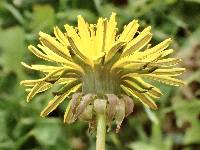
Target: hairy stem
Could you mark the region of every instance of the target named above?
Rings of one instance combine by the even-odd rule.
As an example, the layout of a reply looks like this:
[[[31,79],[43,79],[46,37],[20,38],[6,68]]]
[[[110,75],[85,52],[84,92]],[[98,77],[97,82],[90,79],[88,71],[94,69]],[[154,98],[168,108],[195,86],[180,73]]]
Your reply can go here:
[[[101,114],[98,116],[97,125],[97,134],[96,139],[97,137],[96,142],[96,150],[105,150],[105,146],[106,132],[106,119],[105,114]]]

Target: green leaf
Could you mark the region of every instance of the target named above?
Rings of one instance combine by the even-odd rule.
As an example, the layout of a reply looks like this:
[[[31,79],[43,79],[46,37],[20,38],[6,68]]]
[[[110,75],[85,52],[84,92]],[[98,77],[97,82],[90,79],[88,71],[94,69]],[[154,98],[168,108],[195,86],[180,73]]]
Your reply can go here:
[[[184,137],[184,143],[188,144],[193,143],[200,143],[200,138],[199,134],[200,130],[200,122],[198,120],[194,120],[196,121],[193,121],[192,126],[188,129],[187,130],[187,131]]]
[[[26,21],[21,14],[18,9],[14,7],[14,6],[10,4],[5,2],[6,3],[2,3],[3,5],[2,6],[10,12],[13,16],[21,25],[25,25]]]
[[[50,31],[52,30],[55,23],[55,13],[53,8],[49,5],[34,5],[33,8],[33,14],[32,19],[30,23],[30,27],[34,32],[35,33],[39,32],[40,31]]]
[[[179,120],[185,121],[189,121],[193,122],[197,117],[200,112],[200,101],[198,99],[194,99],[189,101],[184,101],[180,98],[179,100],[177,96],[176,98],[177,99],[173,101],[173,104],[172,109],[175,110],[176,115]]]
[[[38,122],[33,132],[33,134],[39,143],[44,146],[49,145],[56,145],[56,143],[59,138],[59,137],[61,134],[62,133],[60,124],[61,122],[57,119],[43,119],[39,121]]]
[[[25,53],[25,36],[24,31],[21,27],[15,26],[17,27],[12,27],[5,30],[0,30],[0,48],[2,51],[2,55],[0,59],[0,63],[2,64],[5,71],[9,71],[16,72],[19,76],[19,77],[23,76],[22,72],[22,68],[20,64],[20,63],[22,60]]]
[[[0,149],[13,149],[14,144],[13,143],[12,139],[10,139],[8,135],[7,130],[9,130],[9,128],[6,124],[6,120],[7,114],[6,116],[6,111],[0,111],[0,130],[1,134],[0,139]]]

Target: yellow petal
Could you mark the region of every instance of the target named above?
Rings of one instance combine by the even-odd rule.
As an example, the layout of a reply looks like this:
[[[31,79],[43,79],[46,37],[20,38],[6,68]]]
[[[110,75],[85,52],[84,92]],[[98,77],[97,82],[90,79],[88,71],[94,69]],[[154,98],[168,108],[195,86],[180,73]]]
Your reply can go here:
[[[116,52],[125,46],[125,43],[123,42],[118,42],[113,45],[112,46],[110,50],[108,52],[105,58],[105,62],[106,62],[112,58]]]
[[[171,39],[170,37],[169,39],[167,39],[165,40],[153,47],[144,51],[145,52],[141,54],[143,55],[136,55],[135,59],[144,59],[145,57],[149,57],[151,55],[155,54],[160,53],[168,47],[172,40]]]
[[[81,26],[83,23],[83,21],[80,16],[79,17],[79,24],[81,31],[81,38],[75,29],[73,27],[66,24],[65,27],[65,28],[67,32],[67,36],[68,42],[69,42],[71,46],[74,46],[71,48],[75,48],[76,46],[76,50],[78,50],[80,55],[81,52],[82,56],[83,56],[88,59],[92,59],[91,56],[93,55],[89,54],[88,53],[89,50],[88,47],[85,47],[86,44],[86,46],[90,45],[90,41],[88,44],[88,41],[90,39],[85,39],[85,37],[83,37],[85,33],[83,32],[86,30],[88,30],[87,33],[88,31],[89,33],[89,28],[85,29],[87,25],[85,23],[84,25],[86,26]],[[86,40],[87,42],[83,41]],[[80,21],[82,20],[82,22]]]
[[[72,100],[70,100],[66,109],[64,116],[64,123],[72,123],[70,122],[71,120],[74,116],[74,114],[73,114],[71,106],[72,106]],[[73,90],[74,93],[79,90],[79,89],[81,86],[82,85],[77,85],[79,86],[76,86]]]
[[[68,52],[67,47],[65,47],[60,43],[55,40],[56,39],[47,34],[42,32],[39,32],[40,40],[42,44],[43,45],[44,45],[54,52],[55,53],[60,56],[70,61],[71,59]]]
[[[63,67],[54,66],[40,65],[32,65],[30,66],[23,62],[20,63],[25,67],[33,70],[37,70],[43,72],[49,72],[56,71],[54,70],[65,68]]]
[[[20,85],[31,87],[32,87],[36,84],[42,81],[42,79],[36,79],[34,80],[24,80],[20,82]]]
[[[79,31],[78,33],[80,37],[80,42],[82,42],[78,44],[81,44],[82,49],[80,50],[84,50],[81,52],[87,56],[90,56],[90,41],[91,43],[90,38],[90,34],[89,27],[88,23],[86,23],[83,17],[79,15],[78,18],[78,31]]]
[[[72,100],[70,100],[65,111],[64,118],[64,123],[68,123],[73,117],[73,112],[71,110]]]
[[[40,90],[44,85],[46,83],[42,81],[37,83],[36,83],[33,88],[32,88],[30,92],[27,96],[27,102],[31,102],[30,101]]]
[[[60,103],[61,103],[65,100],[67,96],[71,94],[71,93],[76,91],[80,86],[81,85],[77,85],[77,86],[67,92],[66,92],[61,95],[56,95],[48,104],[43,110],[40,115],[40,116],[44,117],[46,116],[58,107]]]
[[[139,25],[137,20],[132,20],[134,21],[131,21],[128,25],[124,27],[124,29],[119,38],[118,41],[127,42],[131,41],[133,38],[138,29]]]
[[[31,45],[29,45],[28,48],[34,55],[42,59],[49,61],[53,61],[53,60],[39,50],[35,47]]]
[[[185,68],[172,68],[168,69],[156,69],[153,73],[153,74],[158,75],[174,76],[177,76],[182,74],[185,70]]]
[[[162,57],[165,57],[173,53],[175,51],[173,49],[169,49],[164,51],[163,50]]]
[[[48,115],[48,114],[57,108],[59,104],[63,102],[68,95],[68,93],[64,93],[64,94],[57,96],[54,97],[48,104],[41,113],[40,116],[44,117]]]
[[[139,76],[146,78],[154,80],[159,82],[163,82],[162,83],[174,86],[180,86],[185,84],[182,80],[174,79],[176,78],[169,77],[165,75],[161,75],[147,74],[142,74]]]
[[[103,51],[105,40],[105,20],[102,19],[104,18],[99,18],[96,26],[96,35],[94,41],[95,48],[94,51],[95,49],[94,59],[96,59],[100,56]]]
[[[151,48],[146,50],[146,52],[152,53],[161,51],[167,48],[171,42],[172,41],[171,38],[169,38],[165,40],[155,46]]]
[[[77,31],[72,27],[74,26],[70,26],[67,24],[64,26],[66,31],[67,31],[67,36],[73,37],[76,41],[77,42],[81,41],[80,40],[80,38],[78,34],[77,35]]]
[[[139,77],[137,77],[131,76],[130,74],[122,78],[122,80],[127,80],[134,83],[138,85],[138,87],[142,88],[140,89],[149,90],[153,88],[153,86],[149,84],[148,84]]]
[[[56,26],[55,28],[54,26],[54,34],[59,41],[59,42],[64,46],[70,45],[69,44],[66,37],[62,31]]]
[[[152,57],[150,61],[150,59],[138,60],[131,59],[131,57],[127,57],[129,58],[123,58],[118,61],[115,65],[114,67],[133,67],[137,68],[146,64],[151,67],[152,66],[168,67],[174,66],[175,65],[182,61],[181,59],[177,58],[170,58],[162,59],[157,61],[153,61],[152,63],[152,60],[156,59]],[[160,56],[159,54],[158,56]]]
[[[49,89],[53,86],[51,83],[45,83],[44,85],[40,87],[40,89],[35,93],[37,94],[45,91]],[[25,89],[26,90],[24,91],[31,92],[32,88],[29,88]]]
[[[128,56],[132,54],[133,54],[133,52],[137,50],[138,51],[140,50],[148,44],[152,37],[152,34],[150,32],[151,27],[148,27],[144,29],[138,36],[128,43],[126,48],[125,49],[123,55],[122,53],[122,57]]]
[[[73,68],[77,68],[78,66],[78,65],[72,62],[71,58],[70,57],[70,61],[65,59],[62,57],[58,55],[52,51],[47,47],[43,46],[40,44],[37,45],[38,47],[39,48],[46,53],[47,57],[52,60],[52,61],[61,63],[66,66],[72,67]]]
[[[138,92],[139,93],[144,93],[148,91],[148,89],[141,88],[141,86],[140,86],[134,82],[126,81],[127,80],[123,81],[122,80],[121,85],[122,85],[130,89]]]
[[[67,60],[55,53],[53,51],[47,47],[40,44],[38,44],[37,47],[41,49],[48,57],[49,58],[54,61],[58,62],[63,63],[67,62]]]
[[[115,42],[116,30],[117,30],[116,27],[117,24],[115,19],[116,15],[116,13],[112,13],[110,18],[108,22],[107,21],[106,34],[105,47],[105,51],[108,52],[114,43]]]
[[[148,64],[154,66],[159,66],[166,67],[173,66],[177,64],[182,61],[181,59],[177,58],[168,58],[160,60],[159,60],[156,62]]]
[[[147,106],[148,106],[153,109],[157,109],[157,106],[153,100],[149,97],[142,93],[139,93],[133,90],[131,90],[123,86],[121,86],[124,91],[125,92],[129,95],[134,97],[135,98],[139,100],[144,104]]]
[[[146,82],[142,79],[140,77],[136,77],[130,74],[128,75],[122,79],[125,80],[129,80],[131,81],[136,83],[134,84],[137,84],[141,89],[145,89],[148,91],[146,92],[145,93],[150,94],[150,96],[152,96],[154,98],[159,98],[162,94],[160,90],[154,86]],[[132,80],[129,79],[131,78]]]
[[[74,39],[71,37],[67,36],[69,42],[71,47],[75,54],[76,54],[84,61],[88,64],[92,66],[93,66],[93,64],[91,60],[87,57],[89,55],[84,55],[86,54],[82,53],[81,49],[80,51],[77,45],[76,46]]]

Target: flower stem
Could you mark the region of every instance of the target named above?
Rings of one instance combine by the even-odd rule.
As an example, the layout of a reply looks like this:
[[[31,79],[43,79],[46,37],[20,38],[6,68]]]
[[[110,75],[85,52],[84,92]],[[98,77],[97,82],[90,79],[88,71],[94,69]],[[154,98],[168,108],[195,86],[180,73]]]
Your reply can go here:
[[[106,132],[106,119],[105,114],[100,114],[98,115],[97,126],[97,134],[96,139],[97,137],[96,142],[96,150],[105,150],[105,146]]]

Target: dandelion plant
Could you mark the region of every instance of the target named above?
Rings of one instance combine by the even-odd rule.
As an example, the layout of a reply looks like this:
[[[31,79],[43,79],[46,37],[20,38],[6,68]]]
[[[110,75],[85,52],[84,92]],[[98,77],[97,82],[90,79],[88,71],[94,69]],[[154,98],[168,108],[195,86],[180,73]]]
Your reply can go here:
[[[134,20],[124,27],[124,30],[119,34],[117,29],[116,14],[112,13],[110,19],[104,18],[99,18],[97,24],[88,24],[83,17],[78,16],[78,25],[75,27],[66,24],[64,33],[58,27],[54,27],[54,35],[50,35],[43,32],[39,32],[39,39],[40,43],[36,46],[30,45],[28,48],[34,55],[46,61],[50,62],[51,65],[36,64],[32,65],[28,65],[23,62],[22,65],[27,68],[41,72],[45,76],[39,79],[21,81],[21,85],[25,86],[28,93],[27,102],[31,101],[36,94],[46,91],[55,85],[61,87],[52,93],[54,97],[41,112],[40,116],[45,117],[59,106],[65,100],[69,100],[64,116],[64,123],[72,123],[78,119],[89,123],[90,128],[96,129],[97,135],[96,150],[105,150],[105,141],[106,129],[110,129],[112,124],[116,122],[116,130],[118,131],[124,118],[132,113],[134,105],[133,101],[138,100],[151,109],[157,109],[157,104],[153,101],[162,95],[161,91],[156,87],[147,81],[152,80],[174,86],[179,86],[185,84],[181,80],[174,78],[183,73],[185,69],[183,68],[173,67],[181,61],[181,59],[168,57],[174,50],[168,48],[172,40],[169,38],[152,47],[150,43],[152,37],[151,26],[147,27],[141,31],[138,31],[139,25],[138,21]]]

